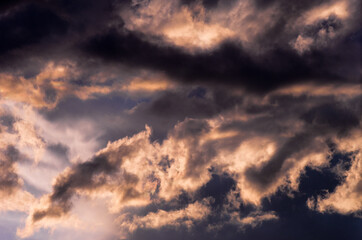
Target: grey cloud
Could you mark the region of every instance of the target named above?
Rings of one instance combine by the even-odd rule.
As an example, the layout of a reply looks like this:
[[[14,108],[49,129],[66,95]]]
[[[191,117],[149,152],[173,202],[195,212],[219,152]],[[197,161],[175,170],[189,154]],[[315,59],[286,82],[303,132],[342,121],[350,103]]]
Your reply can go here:
[[[49,198],[49,207],[45,209],[36,210],[33,215],[32,218],[34,222],[38,221],[46,217],[60,217],[67,213],[72,208],[71,199],[75,194],[77,190],[88,190],[93,191],[107,184],[106,178],[102,176],[111,176],[116,173],[122,164],[122,159],[136,149],[135,146],[121,146],[116,153],[103,153],[90,160],[90,161],[75,165],[71,168],[70,172],[66,172],[60,175],[53,187],[53,191]],[[123,200],[135,197],[139,194],[132,189],[132,185],[138,182],[137,176],[123,171],[122,176],[118,176],[120,178],[120,184],[124,185],[124,193]],[[127,185],[131,185],[128,188]]]
[[[0,116],[0,123],[1,125],[6,127],[8,131],[12,132],[13,130],[14,132],[13,125],[16,121],[15,117],[13,115],[9,114],[5,114]]]
[[[56,143],[58,144],[50,144],[48,145],[48,149],[52,152],[58,155],[58,156],[66,158],[68,155],[69,151],[69,147],[60,143]]]
[[[252,183],[258,187],[263,190],[267,189],[270,185],[274,183],[277,177],[281,175],[285,175],[285,173],[281,171],[283,165],[286,160],[294,154],[298,153],[303,150],[307,147],[313,145],[313,138],[312,134],[308,133],[302,133],[297,135],[287,140],[288,141],[282,145],[272,157],[272,158],[259,169],[253,167],[247,170],[246,175]]]
[[[15,191],[21,187],[20,180],[20,179],[14,167],[14,164],[19,160],[20,156],[20,154],[18,150],[13,146],[8,146],[3,150],[2,151],[2,155],[3,155],[0,160],[0,196],[2,197],[6,197],[10,195]]]
[[[287,159],[295,155],[304,156],[318,148],[328,147],[329,138],[339,134],[341,129],[344,134],[338,138],[347,138],[350,131],[356,129],[359,125],[360,113],[357,108],[359,101],[353,98],[343,103],[333,96],[323,97],[295,97],[282,94],[271,96],[258,103],[260,96],[244,96],[242,101],[231,101],[230,106],[219,114],[225,114],[225,122],[222,121],[217,130],[222,133],[226,133],[233,129],[237,134],[220,138],[206,138],[213,129],[209,121],[214,115],[185,120],[176,125],[172,130],[168,131],[168,136],[161,144],[167,144],[167,139],[180,143],[186,144],[188,152],[185,157],[185,168],[181,175],[183,180],[197,181],[202,177],[206,177],[206,182],[210,180],[212,174],[222,174],[224,170],[237,182],[237,175],[245,174],[246,180],[261,193],[266,192],[279,180],[287,176],[289,170],[296,166],[297,162],[285,164]],[[49,207],[37,209],[32,216],[32,222],[38,222],[45,218],[56,218],[66,215],[72,207],[72,198],[82,192],[95,192],[112,184],[111,178],[121,186],[122,190],[121,202],[130,199],[136,199],[141,193],[135,189],[136,184],[143,180],[139,176],[122,169],[123,157],[137,155],[141,148],[136,143],[129,146],[104,151],[87,162],[76,164],[59,176],[48,199]],[[276,151],[262,166],[254,166],[251,161],[245,172],[234,172],[216,164],[213,160],[222,151],[228,150],[232,154],[250,136],[269,137],[276,143]],[[157,157],[151,168],[155,170],[158,169],[167,176],[173,171],[179,159],[164,154]],[[157,189],[150,197],[151,201],[157,199],[160,192],[160,187],[164,182],[151,174],[147,181],[157,184]],[[153,107],[153,101],[141,104],[143,108],[135,108],[134,116],[149,116],[148,107]],[[210,97],[209,93],[201,93],[200,95],[186,91],[187,94],[181,94],[180,100],[192,98],[202,99],[206,96]],[[192,191],[185,191],[186,197],[185,205],[192,202],[200,190],[200,186]],[[240,117],[245,114],[246,118],[242,120],[227,121],[227,113],[233,113],[236,108]],[[178,108],[170,108],[163,117],[172,115]],[[245,219],[239,216],[233,220],[241,223],[254,219]],[[251,111],[249,102],[254,102],[254,106]],[[268,215],[270,219],[276,219],[275,215]],[[145,157],[142,161],[153,162]],[[151,151],[150,158],[157,154]],[[140,115],[143,111],[148,114]],[[299,129],[294,128],[299,124]],[[228,211],[227,215],[233,213]],[[162,208],[167,206],[158,206]],[[157,97],[154,101],[158,101]],[[263,127],[267,123],[267,127]]]
[[[333,104],[329,104],[318,106],[309,110],[309,111],[305,113],[302,117],[306,122],[314,127],[316,131],[326,131],[328,132],[333,131],[337,131],[338,135],[343,135],[347,134],[350,129],[353,128],[358,127],[360,123],[360,115],[352,109],[339,103],[335,103]]]

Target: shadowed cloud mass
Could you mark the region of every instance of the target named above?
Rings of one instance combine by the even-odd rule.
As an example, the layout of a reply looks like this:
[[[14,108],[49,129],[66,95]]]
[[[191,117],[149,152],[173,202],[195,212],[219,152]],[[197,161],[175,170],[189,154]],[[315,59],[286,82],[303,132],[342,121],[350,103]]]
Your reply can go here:
[[[278,239],[360,239],[362,211],[361,148],[362,142],[361,37],[360,1],[351,0],[292,1],[236,0],[137,0],[117,1],[20,0],[0,2],[0,239],[135,239],[270,239],[270,235]]]

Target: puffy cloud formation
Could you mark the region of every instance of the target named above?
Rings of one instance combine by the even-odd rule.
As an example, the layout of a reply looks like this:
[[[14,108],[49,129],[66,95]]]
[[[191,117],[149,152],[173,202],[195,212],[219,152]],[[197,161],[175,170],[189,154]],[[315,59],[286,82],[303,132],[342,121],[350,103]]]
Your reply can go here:
[[[352,162],[349,171],[340,171],[339,173],[344,179],[343,183],[339,186],[337,186],[334,192],[330,193],[323,197],[319,197],[316,199],[309,199],[308,206],[322,212],[330,211],[334,212],[338,212],[342,214],[349,214],[354,213],[360,216],[362,208],[361,202],[362,198],[361,189],[361,154],[360,150],[361,142],[361,131],[356,131],[353,137],[346,141],[346,140],[340,145],[341,151],[350,151],[354,152]]]
[[[96,196],[108,199],[109,211],[114,213],[126,211],[128,207],[143,207],[161,201],[171,201],[184,192],[195,196],[195,192],[211,180],[212,172],[219,174],[228,173],[236,182],[236,188],[240,195],[238,204],[245,203],[260,207],[262,198],[269,197],[279,191],[298,190],[300,176],[306,167],[319,168],[328,165],[333,151],[328,144],[332,140],[340,151],[355,152],[360,140],[360,109],[340,103],[328,103],[320,105],[320,98],[315,105],[302,109],[305,104],[298,99],[300,115],[288,111],[278,112],[279,107],[271,106],[261,114],[246,109],[230,110],[224,114],[207,120],[188,119],[177,124],[169,133],[167,138],[160,142],[150,140],[151,132],[149,128],[131,137],[126,137],[109,144],[88,161],[73,165],[58,176],[53,185],[53,192],[45,197],[44,204],[33,210],[27,221],[27,228],[41,221],[65,216],[70,212],[73,199],[78,195]],[[188,208],[193,209],[191,205],[183,210],[173,210],[169,213],[170,221],[157,220],[157,222],[147,223],[166,214],[164,210],[149,214],[144,217],[130,217],[134,220],[123,224],[133,231],[137,227],[158,227],[178,224],[178,219],[188,218],[197,220],[203,217],[193,217]],[[350,191],[350,184],[356,185],[360,180],[356,166],[358,159],[353,161],[351,169],[347,173],[346,183],[336,188],[335,192],[318,204],[320,212],[329,199],[339,195],[341,191]],[[254,213],[241,219],[236,216],[230,222],[254,225],[265,220],[277,219],[274,214]],[[350,194],[350,200],[358,202],[359,192]],[[361,210],[358,204],[353,204],[352,212]],[[358,142],[349,147],[345,142]],[[267,100],[270,101],[282,101],[278,103],[291,104],[281,100]],[[278,114],[277,121],[274,114]],[[246,115],[245,111],[252,112]]]
[[[0,180],[0,239],[53,239],[218,239],[264,239],[272,235],[282,239],[358,239],[358,229],[362,208],[361,172],[362,120],[360,2],[355,0],[290,1],[282,0],[175,0],[49,1],[35,0],[25,1],[19,0],[0,2]]]

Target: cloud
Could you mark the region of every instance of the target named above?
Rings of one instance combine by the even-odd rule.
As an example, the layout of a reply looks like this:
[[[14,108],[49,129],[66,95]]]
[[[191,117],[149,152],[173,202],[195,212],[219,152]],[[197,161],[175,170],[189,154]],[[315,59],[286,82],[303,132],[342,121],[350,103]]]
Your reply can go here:
[[[95,37],[85,44],[85,51],[92,56],[96,56],[109,62],[118,62],[127,66],[143,68],[165,72],[172,78],[187,84],[230,85],[258,92],[270,91],[281,86],[290,85],[303,81],[309,81],[318,84],[326,83],[325,78],[330,82],[356,82],[357,77],[356,68],[356,63],[351,62],[347,68],[351,67],[350,75],[341,75],[341,65],[337,66],[340,62],[333,62],[329,56],[334,55],[344,59],[342,65],[357,56],[339,53],[332,50],[329,53],[317,50],[307,56],[301,56],[289,49],[277,48],[262,54],[257,57],[245,51],[241,44],[233,42],[225,42],[213,50],[192,54],[187,53],[175,47],[153,44],[144,39],[140,34],[123,30],[112,29]],[[318,58],[318,67],[315,65]],[[178,64],[182,62],[182,67]]]
[[[257,48],[268,48],[278,41],[285,43],[291,40],[294,35],[321,20],[325,20],[332,16],[347,22],[353,22],[353,6],[357,4],[353,1],[326,1],[318,2],[308,1],[303,4],[285,1],[273,1],[269,3],[262,1],[174,1],[155,0],[151,1],[134,1],[130,9],[125,7],[120,13],[124,20],[126,29],[141,32],[147,35],[162,36],[164,41],[191,51],[213,48],[227,39],[234,39],[240,41],[250,49]]]
[[[54,239],[61,235],[82,238],[86,228],[95,230],[96,238],[114,237],[120,232],[129,238],[154,238],[173,237],[172,231],[187,239],[220,238],[231,239],[242,236],[258,239],[275,226],[286,229],[297,222],[305,231],[303,222],[307,217],[289,224],[290,215],[285,206],[299,206],[296,215],[305,214],[314,219],[329,219],[336,225],[336,216],[346,219],[361,216],[360,131],[361,126],[360,51],[360,3],[354,0],[292,1],[278,0],[268,1],[210,0],[54,1],[20,1],[0,2],[0,31],[4,37],[0,41],[0,196],[0,210],[17,216],[18,237],[42,238],[43,228],[54,230]],[[305,181],[319,177],[324,181],[309,188]],[[23,221],[16,212],[25,212],[29,216]],[[262,235],[249,235],[256,226]],[[98,218],[108,224],[98,225],[92,220]],[[285,208],[273,205],[279,196],[281,203]]]
[[[15,168],[15,164],[18,160],[19,153],[17,149],[12,146],[7,146],[5,150],[4,148],[1,153],[1,168],[0,181],[1,197],[4,198],[8,195],[10,196],[13,193],[17,190],[18,190],[22,183],[17,174]]]
[[[334,192],[328,193],[324,196],[318,196],[317,199],[310,198],[307,203],[310,208],[322,212],[337,212],[341,214],[351,214],[355,213],[359,217],[362,209],[361,200],[362,200],[361,187],[362,182],[361,169],[361,153],[360,149],[361,141],[361,130],[356,130],[350,139],[346,140],[338,145],[340,151],[353,151],[354,153],[352,158],[352,162],[349,171],[343,171],[339,173],[344,179],[340,185],[335,188]]]
[[[252,182],[257,183],[257,186],[264,188],[268,188],[269,184],[272,184],[278,176],[285,161],[293,155],[302,152],[304,156],[308,155],[308,147],[310,151],[312,145],[320,145],[315,142],[316,135],[321,136],[327,133],[328,134],[335,132],[339,135],[343,135],[347,133],[349,129],[359,126],[359,119],[351,110],[334,105],[327,105],[324,105],[313,108],[303,115],[303,119],[306,121],[310,128],[303,132],[295,134],[293,137],[289,138],[259,170],[252,168],[247,171],[247,176],[252,179]]]
[[[19,175],[17,170],[17,166],[18,162],[22,161],[24,157],[17,148],[12,145],[8,145],[0,148],[0,212],[14,211],[29,212],[30,208],[35,202],[35,197],[29,192],[23,190],[24,181]],[[14,122],[13,121],[7,122],[11,124]]]
[[[0,22],[0,32],[6,33],[1,40],[0,54],[3,54],[13,50],[25,47],[32,44],[38,43],[47,38],[53,38],[63,34],[67,31],[67,23],[66,21],[47,9],[38,5],[28,5],[17,8],[19,9],[11,11],[3,17]]]
[[[109,94],[118,85],[101,84],[83,79],[92,78],[85,73],[98,70],[98,75],[94,74],[93,78],[106,78],[114,81],[114,75],[105,73],[115,64],[128,71],[137,71],[146,69],[167,75],[170,81],[176,80],[183,84],[223,85],[243,88],[257,92],[266,92],[277,88],[307,81],[315,84],[346,83],[357,83],[359,74],[359,57],[356,51],[359,47],[356,23],[358,19],[354,11],[359,4],[354,1],[324,1],[320,3],[309,1],[303,4],[280,1],[273,1],[269,3],[249,1],[172,1],[155,0],[151,1],[119,1],[99,3],[95,1],[70,3],[66,1],[57,1],[53,5],[38,1],[27,3],[21,1],[4,5],[8,14],[4,15],[0,24],[5,36],[4,48],[0,63],[3,67],[2,77],[35,89],[26,94],[11,93],[19,98],[26,95],[37,106],[54,106],[63,95],[74,94],[83,99],[96,94]],[[45,81],[43,85],[30,79],[47,66],[51,61],[56,66],[60,63],[73,63],[78,75],[72,84],[62,81]],[[201,43],[201,50],[188,51]],[[27,35],[19,40],[16,34]],[[25,26],[32,21],[36,21],[31,27]],[[19,29],[18,34],[12,29]]]
[[[154,35],[160,35],[165,36],[166,40],[177,46],[185,47],[187,49],[206,49],[214,47],[224,40],[235,35],[233,31],[218,24],[214,23],[207,23],[205,20],[206,16],[206,12],[202,5],[198,4],[191,5],[193,8],[180,5],[177,1],[169,2],[160,0],[162,1],[139,2],[135,11],[129,11],[128,9],[124,9],[122,15],[125,20],[125,27],[128,29]]]
[[[121,229],[126,229],[125,232],[132,232],[139,228],[145,228],[158,229],[167,226],[176,227],[185,226],[189,228],[193,227],[194,222],[202,220],[210,214],[210,210],[208,206],[207,201],[201,202],[196,202],[189,205],[183,209],[170,211],[159,210],[156,212],[152,212],[142,217],[137,216],[127,220],[127,216],[121,216],[116,220],[119,222]]]
[[[254,212],[243,218],[239,218],[241,217],[236,214],[232,215],[232,219],[231,222],[235,223],[233,224],[249,225],[253,227],[255,227],[259,224],[260,224],[264,221],[277,220],[278,218],[275,214],[274,212],[270,212],[262,213],[258,212]]]
[[[2,86],[0,93],[1,93],[2,98],[26,103],[38,108],[54,108],[60,100],[68,96],[76,96],[82,99],[92,98],[95,94],[108,94],[113,91],[111,86],[103,86],[95,84],[91,86],[78,86],[71,82],[80,77],[80,74],[74,65],[70,63],[60,63],[56,65],[52,62],[50,62],[37,74],[33,77],[27,78],[21,75],[17,76],[10,73],[4,73],[0,74],[0,82]]]
[[[26,191],[18,190],[18,191],[11,193],[7,193],[6,197],[2,197],[0,200],[0,212],[15,211],[25,212],[29,212],[32,205],[33,206],[36,202],[36,198],[30,193]]]
[[[18,153],[19,160],[20,159],[32,158],[35,163],[39,162],[42,157],[44,153],[44,149],[46,144],[38,132],[33,121],[29,119],[32,114],[32,110],[28,108],[21,105],[16,107],[14,102],[8,101],[0,101],[0,114],[2,118],[2,126],[0,126],[1,130],[4,130],[0,134],[0,142],[7,146],[12,146],[17,150],[13,150]],[[5,114],[1,114],[2,111]],[[26,115],[24,118],[24,114]]]
[[[354,131],[360,126],[360,110],[353,102],[359,102],[353,97],[349,100],[349,104],[338,102],[332,104],[329,97],[325,99],[326,104],[321,103],[324,96],[292,99],[288,96],[274,95],[257,107],[252,108],[253,97],[246,101],[241,101],[238,109],[232,108],[215,117],[200,119],[187,119],[178,123],[168,132],[168,136],[161,142],[151,140],[151,131],[149,127],[131,137],[126,137],[109,144],[87,161],[73,164],[57,177],[53,185],[52,193],[44,196],[44,204],[36,208],[28,217],[26,229],[31,229],[40,222],[69,216],[74,199],[78,196],[88,196],[108,200],[108,211],[115,214],[123,213],[130,207],[141,208],[160,201],[171,201],[184,192],[196,197],[197,191],[212,179],[211,170],[219,174],[226,173],[235,180],[235,186],[240,195],[238,202],[260,207],[263,199],[271,196],[278,191],[298,191],[300,176],[307,166],[318,169],[327,165],[331,156],[330,141],[342,147],[344,141],[353,142]],[[267,213],[260,214],[256,212],[248,217],[241,217],[238,221],[244,225],[254,225],[258,222],[277,218]],[[147,217],[141,217],[136,214],[135,218],[139,223],[129,223],[130,225],[152,227]],[[357,147],[345,146],[343,151],[355,151]],[[282,105],[286,110],[278,111]],[[353,175],[353,167],[348,173]],[[262,113],[255,110],[263,109]],[[160,215],[167,213],[160,211]],[[136,213],[129,213],[131,217]],[[160,222],[160,226],[166,225]],[[319,99],[314,102],[313,98]]]

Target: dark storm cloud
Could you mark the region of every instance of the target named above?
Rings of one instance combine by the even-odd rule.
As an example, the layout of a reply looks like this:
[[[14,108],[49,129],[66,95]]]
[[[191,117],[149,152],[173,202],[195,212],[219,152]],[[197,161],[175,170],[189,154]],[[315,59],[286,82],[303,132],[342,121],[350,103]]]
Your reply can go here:
[[[74,43],[89,36],[102,29],[115,17],[115,11],[130,2],[122,0],[119,4],[117,1],[87,1],[79,0],[75,1],[61,0],[49,1],[35,0],[33,1],[5,1],[0,7],[3,14],[0,20],[0,30],[2,34],[0,41],[0,66],[1,72],[13,72],[23,74],[27,77],[35,76],[47,62],[51,61],[55,62],[64,60],[76,62],[80,65],[85,61],[79,59],[78,49],[72,47]]]
[[[312,143],[313,138],[310,134],[306,133],[302,133],[295,136],[290,139],[281,147],[278,150],[268,162],[259,170],[252,168],[248,170],[246,174],[252,183],[263,189],[269,187],[269,185],[273,184],[279,174],[286,174],[284,173],[280,173],[282,167],[284,162],[290,157],[294,154],[299,152],[303,150]]]
[[[0,54],[3,54],[9,51],[38,43],[45,39],[48,41],[52,39],[54,41],[56,37],[65,33],[67,29],[67,22],[53,12],[41,6],[33,5],[28,5],[9,13],[1,18],[0,23],[0,32],[2,33],[2,37],[0,41]]]
[[[2,11],[7,9],[13,5],[15,5],[19,3],[20,2],[22,1],[20,0],[16,1],[12,0],[5,0],[1,2],[0,5],[0,10]]]
[[[154,130],[154,137],[163,139],[167,133],[178,121],[182,121],[186,118],[191,118],[204,119],[212,117],[224,111],[229,110],[242,102],[243,98],[239,96],[225,95],[226,89],[213,89],[203,90],[199,88],[193,89],[189,89],[185,89],[180,91],[165,91],[156,96],[149,102],[142,103],[137,106],[131,116],[134,119],[146,119],[145,123],[151,126]],[[140,126],[142,128],[144,124],[144,120],[141,121]]]
[[[24,0],[3,0],[5,1],[1,1],[0,6],[0,13],[2,13],[2,11],[6,11],[13,8],[14,6],[18,6],[20,5],[21,7],[22,3],[27,2]],[[34,2],[32,1],[27,1],[30,2]]]
[[[177,122],[182,121],[186,118],[206,119],[217,115],[224,111],[228,111],[243,102],[243,97],[235,95],[227,94],[227,89],[211,89],[186,87],[173,90],[166,90],[151,97],[137,101],[119,96],[115,95],[98,97],[94,99],[83,101],[76,98],[67,98],[60,102],[57,107],[51,110],[43,110],[42,114],[50,121],[66,125],[89,117],[94,120],[104,132],[100,140],[105,144],[109,141],[114,141],[125,136],[132,135],[144,129],[144,125],[146,124],[152,127],[152,139],[162,140],[166,137],[169,130],[172,129]],[[127,114],[126,110],[133,108],[132,112]]]
[[[246,50],[239,42],[228,40],[210,50],[191,53],[166,43],[160,38],[152,36],[147,36],[140,33],[124,29],[123,22],[117,11],[124,9],[131,11],[131,1],[56,1],[52,4],[41,1],[35,1],[29,4],[19,1],[18,8],[16,3],[4,3],[3,7],[12,10],[0,20],[0,30],[3,34],[1,41],[0,52],[3,56],[2,65],[7,66],[5,54],[11,54],[13,63],[25,61],[32,56],[37,55],[46,60],[68,59],[76,62],[86,71],[88,67],[86,63],[95,58],[99,58],[108,62],[117,62],[132,68],[146,68],[167,73],[171,77],[182,83],[199,83],[207,85],[213,84],[242,87],[257,92],[265,92],[283,86],[301,82],[309,81],[322,84],[336,82],[341,83],[358,81],[359,74],[358,69],[360,64],[358,50],[360,46],[359,42],[349,40],[354,31],[335,40],[334,44],[328,44],[322,48],[313,48],[308,52],[302,55],[298,54],[291,46],[289,42],[298,36],[299,32],[287,33],[287,24],[308,10],[322,3],[313,1],[297,2],[274,1],[270,3],[256,2],[256,6],[262,8],[271,5],[278,5],[277,24],[269,29],[265,29],[257,41],[262,49],[268,49],[259,54],[259,49]],[[305,36],[316,37],[314,32],[318,32],[321,28],[338,30],[341,26],[340,20],[335,17],[325,23],[321,22],[314,27],[310,26],[305,30]],[[219,1],[206,1],[202,4],[207,8],[215,8],[219,5]],[[52,101],[53,92],[45,101]],[[182,1],[188,5],[191,1]],[[344,23],[352,26],[354,23]],[[79,52],[83,51],[84,56]]]
[[[198,88],[194,89],[189,89],[187,88],[180,91],[164,91],[147,102],[140,103],[128,117],[133,119],[132,124],[137,126],[129,126],[138,131],[143,128],[144,124],[147,124],[153,128],[152,139],[162,140],[166,137],[170,129],[172,129],[176,123],[182,121],[186,118],[205,119],[213,117],[220,113],[231,109],[242,102],[242,97],[229,95],[230,96],[224,96],[225,90],[220,89],[218,90],[213,89],[205,90],[207,96],[204,96],[201,92],[201,96],[197,95],[199,91],[203,91]]]
[[[322,52],[317,50],[303,57],[299,55],[291,49],[276,48],[261,56],[255,57],[247,53],[240,44],[230,42],[226,42],[210,52],[204,52],[193,54],[187,53],[179,48],[168,46],[152,44],[138,34],[124,31],[111,30],[103,35],[99,35],[86,44],[86,51],[109,61],[119,62],[131,66],[143,67],[166,72],[172,77],[177,79],[182,82],[187,83],[222,84],[240,86],[258,92],[263,92],[274,89],[278,87],[312,79],[320,83],[327,83],[344,81],[351,81],[351,79],[347,79],[339,72],[342,67],[337,65],[340,63],[345,67],[347,62],[355,67],[358,63],[349,60],[350,57],[343,54],[335,53],[342,60],[334,60],[330,58],[333,53]]]
[[[357,127],[361,118],[361,96],[351,98],[347,102],[343,102],[333,96],[308,96],[306,95],[294,96],[287,94],[273,94],[268,97],[268,100],[263,102],[257,98],[256,99],[244,97],[244,101],[240,102],[239,109],[249,116],[254,116],[251,121],[242,121],[238,120],[224,123],[221,127],[222,131],[234,130],[238,131],[241,130],[250,132],[260,136],[270,136],[290,131],[290,119],[300,120],[304,122],[306,128],[310,128],[308,131],[312,132],[312,135],[321,135],[335,132],[340,133],[347,132],[351,129]]]
[[[277,179],[280,174],[285,175],[282,169],[284,163],[289,157],[302,151],[306,154],[308,148],[314,146],[314,141],[317,137],[326,136],[332,134],[336,134],[341,137],[346,136],[351,129],[360,127],[360,114],[352,109],[346,107],[337,102],[330,104],[321,105],[311,108],[300,117],[306,122],[306,127],[304,131],[295,135],[287,140],[277,151],[268,162],[263,165],[260,169],[253,167],[248,170],[246,174],[251,181],[261,188],[267,188]]]
[[[70,210],[71,206],[70,198],[74,195],[76,188],[95,188],[96,186],[91,180],[94,174],[104,172],[109,173],[115,170],[114,166],[110,165],[106,158],[102,156],[94,158],[91,162],[87,162],[79,165],[75,167],[74,173],[72,173],[68,176],[64,176],[60,178],[58,178],[57,183],[53,186],[54,190],[50,198],[52,206],[45,210],[40,210],[36,211],[33,215],[33,220],[36,221],[40,220],[46,216],[55,217],[59,217],[66,213]]]
[[[71,199],[77,190],[85,190],[94,191],[107,185],[107,180],[105,176],[111,176],[118,172],[124,158],[130,154],[135,146],[130,147],[128,146],[122,146],[117,151],[118,156],[112,156],[111,153],[103,153],[96,156],[90,160],[90,161],[74,165],[70,172],[65,172],[57,178],[55,185],[53,187],[53,191],[49,198],[49,206],[45,209],[37,210],[33,213],[32,220],[36,222],[46,217],[60,217],[68,213],[72,206]],[[124,195],[120,198],[123,200],[136,197],[138,193],[131,187],[138,182],[138,177],[135,175],[124,171],[121,178],[118,176],[124,189]]]
[[[360,59],[358,52],[361,43],[350,41],[350,37],[358,30],[354,24],[358,19],[354,18],[352,23],[344,22],[336,16],[331,16],[326,20],[321,20],[313,25],[291,32],[289,24],[308,10],[323,4],[321,2],[309,1],[305,3],[276,1],[272,5],[278,5],[275,24],[261,33],[257,41],[261,48],[246,51],[241,44],[228,40],[215,48],[204,52],[189,53],[179,48],[164,44],[154,44],[155,40],[149,41],[148,37],[136,32],[112,29],[96,36],[84,45],[86,52],[112,62],[119,62],[126,65],[152,69],[164,72],[184,83],[223,84],[243,87],[260,93],[286,85],[309,81],[317,83],[348,82],[358,82],[359,74]],[[349,33],[326,43],[321,47],[311,47],[310,51],[300,55],[292,47],[290,42],[304,32],[304,36],[312,37],[317,45],[320,40],[318,34],[322,29],[326,30],[327,34],[331,31],[339,33],[341,28],[347,28],[352,26],[353,30]],[[261,49],[268,49],[257,56],[253,51],[259,52]],[[218,1],[212,1],[214,5]]]
[[[347,107],[337,103],[329,104],[318,106],[312,109],[305,113],[302,117],[308,124],[312,125],[315,131],[321,131],[325,130],[328,132],[333,131],[337,131],[339,135],[347,134],[350,129],[358,126],[360,122],[360,115]]]

